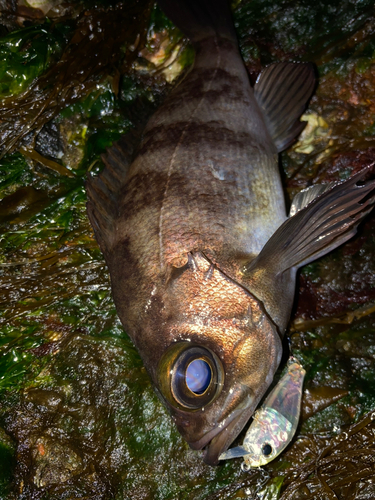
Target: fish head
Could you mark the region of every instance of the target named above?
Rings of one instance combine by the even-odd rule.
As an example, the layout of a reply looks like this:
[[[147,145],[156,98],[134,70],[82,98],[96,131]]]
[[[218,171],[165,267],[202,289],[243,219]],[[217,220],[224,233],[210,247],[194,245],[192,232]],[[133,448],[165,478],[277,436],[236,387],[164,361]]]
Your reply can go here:
[[[260,400],[271,383],[281,358],[282,348],[277,328],[266,313],[261,303],[245,289],[223,273],[201,253],[189,254],[189,260],[183,271],[169,283],[164,301],[168,310],[168,320],[167,325],[169,344],[159,360],[156,372],[156,385],[168,407],[180,433],[193,449],[205,449],[203,460],[209,464],[216,464],[220,454],[228,448],[254,412]]]

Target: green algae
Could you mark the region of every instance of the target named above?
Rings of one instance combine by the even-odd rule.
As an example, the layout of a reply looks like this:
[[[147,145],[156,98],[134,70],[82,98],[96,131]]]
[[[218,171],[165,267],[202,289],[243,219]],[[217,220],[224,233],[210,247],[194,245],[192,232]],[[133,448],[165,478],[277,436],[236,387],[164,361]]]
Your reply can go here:
[[[0,272],[1,278],[0,371],[0,418],[5,431],[0,437],[0,486],[1,498],[68,498],[165,499],[312,498],[334,491],[338,498],[352,499],[370,487],[363,470],[372,470],[370,438],[373,424],[371,419],[347,440],[346,447],[352,452],[345,467],[335,469],[335,453],[341,458],[343,443],[335,442],[344,426],[357,422],[374,407],[374,313],[350,320],[347,313],[374,301],[374,247],[373,216],[363,225],[357,238],[339,250],[302,270],[291,339],[292,350],[307,367],[306,388],[335,387],[349,393],[306,419],[293,445],[264,471],[241,472],[238,460],[214,468],[203,465],[199,453],[187,449],[153,390],[141,360],[118,321],[110,293],[109,276],[86,217],[84,183],[86,170],[97,171],[102,168],[100,154],[124,133],[134,128],[150,114],[171,86],[149,57],[160,48],[155,40],[160,33],[169,39],[166,52],[171,55],[181,41],[181,34],[158,9],[144,1],[138,28],[133,25],[114,65],[105,65],[90,79],[88,72],[81,95],[54,108],[51,127],[39,122],[35,148],[43,158],[36,159],[23,149],[0,159]],[[242,51],[251,76],[267,63],[282,60],[312,60],[317,64],[321,81],[309,109],[328,123],[328,135],[315,137],[310,155],[297,152],[295,146],[281,156],[289,195],[311,183],[340,179],[368,164],[374,156],[373,130],[375,117],[373,102],[374,42],[370,32],[374,22],[371,2],[294,2],[261,0],[238,3],[234,15]],[[61,56],[61,48],[53,41],[45,45],[33,70],[23,76],[20,65],[11,66],[19,80],[34,81]],[[192,51],[184,46],[179,55],[181,69],[192,62]],[[3,38],[43,32],[42,26],[31,26]],[[91,4],[88,17],[95,26],[107,3],[103,2],[96,15]],[[72,177],[51,168],[46,158],[72,172]],[[137,29],[140,34],[139,52],[130,50]],[[37,37],[28,50],[38,52]],[[325,457],[313,453],[315,449],[327,450]],[[73,33],[77,20],[71,20],[69,25]],[[323,318],[326,324],[310,324]],[[324,481],[313,475],[317,469]],[[364,455],[355,455],[362,447]]]
[[[66,41],[63,35],[65,26],[60,26],[61,30],[50,31],[51,23],[48,23],[44,26],[32,26],[16,31],[10,33],[0,39],[0,98],[18,94],[28,88],[35,78],[42,74],[48,67],[51,62],[59,56]]]

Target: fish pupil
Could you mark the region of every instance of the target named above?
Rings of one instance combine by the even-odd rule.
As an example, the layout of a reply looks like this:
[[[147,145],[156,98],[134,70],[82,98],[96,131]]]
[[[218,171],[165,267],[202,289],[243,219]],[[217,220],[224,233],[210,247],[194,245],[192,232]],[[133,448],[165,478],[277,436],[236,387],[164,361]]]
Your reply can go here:
[[[272,447],[271,445],[267,443],[268,444],[263,445],[262,450],[263,455],[265,456],[269,456],[272,452]]]
[[[201,359],[196,359],[189,364],[186,370],[186,377],[185,375],[186,384],[190,391],[198,395],[202,394],[206,391],[210,384],[212,376],[211,368],[207,362]]]

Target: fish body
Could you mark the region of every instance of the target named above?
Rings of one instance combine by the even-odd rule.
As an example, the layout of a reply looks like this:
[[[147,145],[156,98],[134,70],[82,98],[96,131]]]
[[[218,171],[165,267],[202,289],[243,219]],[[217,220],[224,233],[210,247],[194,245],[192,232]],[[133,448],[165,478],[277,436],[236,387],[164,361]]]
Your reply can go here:
[[[194,449],[206,448],[204,459],[209,464],[217,463],[219,454],[227,448],[245,425],[272,381],[282,355],[281,340],[289,318],[294,296],[296,269],[350,238],[372,199],[359,204],[373,189],[372,183],[356,186],[363,175],[343,185],[333,187],[307,206],[300,200],[294,217],[287,219],[276,154],[291,143],[302,128],[299,118],[315,84],[313,68],[306,64],[283,63],[266,68],[252,89],[239,52],[227,2],[223,0],[181,1],[163,0],[160,5],[191,39],[196,51],[194,66],[147,123],[141,143],[135,150],[126,137],[107,152],[104,172],[87,181],[88,214],[110,272],[113,296],[120,319],[139,351],[161,398],[168,407],[180,433]]]

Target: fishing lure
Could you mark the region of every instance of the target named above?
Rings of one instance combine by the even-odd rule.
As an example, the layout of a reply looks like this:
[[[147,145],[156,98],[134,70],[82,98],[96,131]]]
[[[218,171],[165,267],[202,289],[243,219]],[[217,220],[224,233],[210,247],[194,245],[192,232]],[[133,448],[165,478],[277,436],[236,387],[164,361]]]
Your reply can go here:
[[[245,457],[241,468],[244,470],[265,465],[276,458],[290,443],[296,431],[299,421],[304,377],[306,372],[295,357],[290,357],[288,361],[288,370],[270,393],[261,407],[255,414],[242,446],[233,448],[221,454],[219,458],[221,460],[239,457]]]

